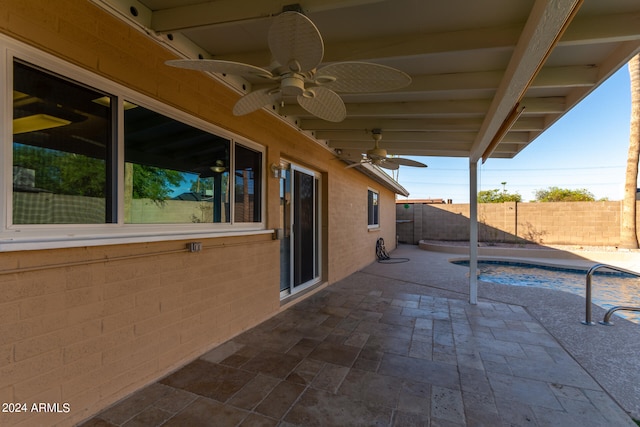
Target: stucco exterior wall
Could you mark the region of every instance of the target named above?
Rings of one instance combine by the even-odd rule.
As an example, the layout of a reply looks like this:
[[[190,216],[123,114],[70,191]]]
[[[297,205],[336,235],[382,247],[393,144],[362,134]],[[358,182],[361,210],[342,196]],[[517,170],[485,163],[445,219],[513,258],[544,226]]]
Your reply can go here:
[[[480,204],[478,208],[479,240],[490,242],[532,242],[546,244],[565,244],[615,246],[620,243],[620,222],[621,202],[606,202],[506,203]],[[469,204],[412,204],[398,203],[396,206],[399,241],[416,243],[420,240],[469,240]]]
[[[220,343],[282,310],[279,294],[279,241],[273,240],[271,232],[248,235],[58,249],[0,252],[0,402],[40,402],[68,404],[70,409],[59,413],[0,413],[0,425],[72,425],[87,418],[139,388],[159,378]],[[322,173],[322,282],[331,284],[375,260],[375,240],[382,236],[391,250],[396,244],[394,192],[333,158],[332,154],[297,130],[261,110],[248,117],[235,117],[230,112],[239,95],[203,74],[165,68],[164,61],[175,57],[152,38],[133,29],[91,4],[81,0],[25,0],[5,2],[0,10],[0,32],[242,136],[266,147],[266,168],[283,158]],[[266,230],[279,227],[279,180],[266,173]],[[368,188],[379,190],[381,228],[368,231],[366,205]],[[187,241],[202,241],[203,251],[192,254],[185,249]]]

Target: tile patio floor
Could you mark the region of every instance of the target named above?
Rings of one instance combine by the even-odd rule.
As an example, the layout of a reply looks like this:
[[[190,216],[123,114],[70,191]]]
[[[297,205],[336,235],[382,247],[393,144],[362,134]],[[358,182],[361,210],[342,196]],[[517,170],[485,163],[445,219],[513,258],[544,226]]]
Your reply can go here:
[[[439,291],[431,287],[385,276],[383,267],[374,265],[327,288],[280,314],[227,342],[159,381],[137,392],[86,422],[82,426],[398,426],[635,426],[631,419],[547,330],[521,305],[485,301],[470,306],[465,295]],[[458,273],[441,277],[444,284]],[[426,266],[412,266],[407,263],[405,271]]]

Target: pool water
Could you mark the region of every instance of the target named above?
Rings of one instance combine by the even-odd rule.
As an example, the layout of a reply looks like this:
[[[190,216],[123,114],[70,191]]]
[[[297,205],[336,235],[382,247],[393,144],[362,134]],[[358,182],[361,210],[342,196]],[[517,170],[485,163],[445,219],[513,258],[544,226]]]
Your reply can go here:
[[[585,296],[586,271],[542,266],[533,266],[528,264],[499,261],[478,261],[479,280],[487,282],[516,286],[529,286],[559,290],[573,293],[581,296]],[[640,278],[622,273],[601,271],[596,271],[592,278],[592,302],[606,309],[620,305],[640,307]],[[640,312],[618,311],[614,314],[640,324]],[[456,261],[455,264],[469,266],[469,261]],[[612,318],[613,323],[616,318]]]

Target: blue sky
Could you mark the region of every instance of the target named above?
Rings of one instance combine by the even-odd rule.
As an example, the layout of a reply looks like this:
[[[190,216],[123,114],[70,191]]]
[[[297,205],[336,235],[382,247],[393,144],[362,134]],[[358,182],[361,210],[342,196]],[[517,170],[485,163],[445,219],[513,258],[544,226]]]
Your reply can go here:
[[[630,86],[627,65],[621,69],[528,146],[513,159],[489,159],[479,167],[479,190],[503,189],[502,182],[506,182],[505,188],[510,193],[520,193],[524,202],[535,199],[535,191],[555,186],[572,189],[586,189],[598,199],[621,200],[623,196],[624,179],[629,138],[630,106]],[[409,199],[435,198],[452,199],[454,203],[469,203],[468,158],[412,157],[429,165],[428,169],[401,167],[398,176],[399,183],[410,192]]]

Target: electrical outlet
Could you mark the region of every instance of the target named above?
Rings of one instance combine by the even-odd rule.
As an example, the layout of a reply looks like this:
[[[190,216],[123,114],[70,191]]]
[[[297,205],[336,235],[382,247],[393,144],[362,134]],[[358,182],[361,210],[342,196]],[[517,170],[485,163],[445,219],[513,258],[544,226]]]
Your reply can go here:
[[[200,252],[202,249],[202,243],[200,242],[191,242],[187,244],[187,248],[189,252]]]

